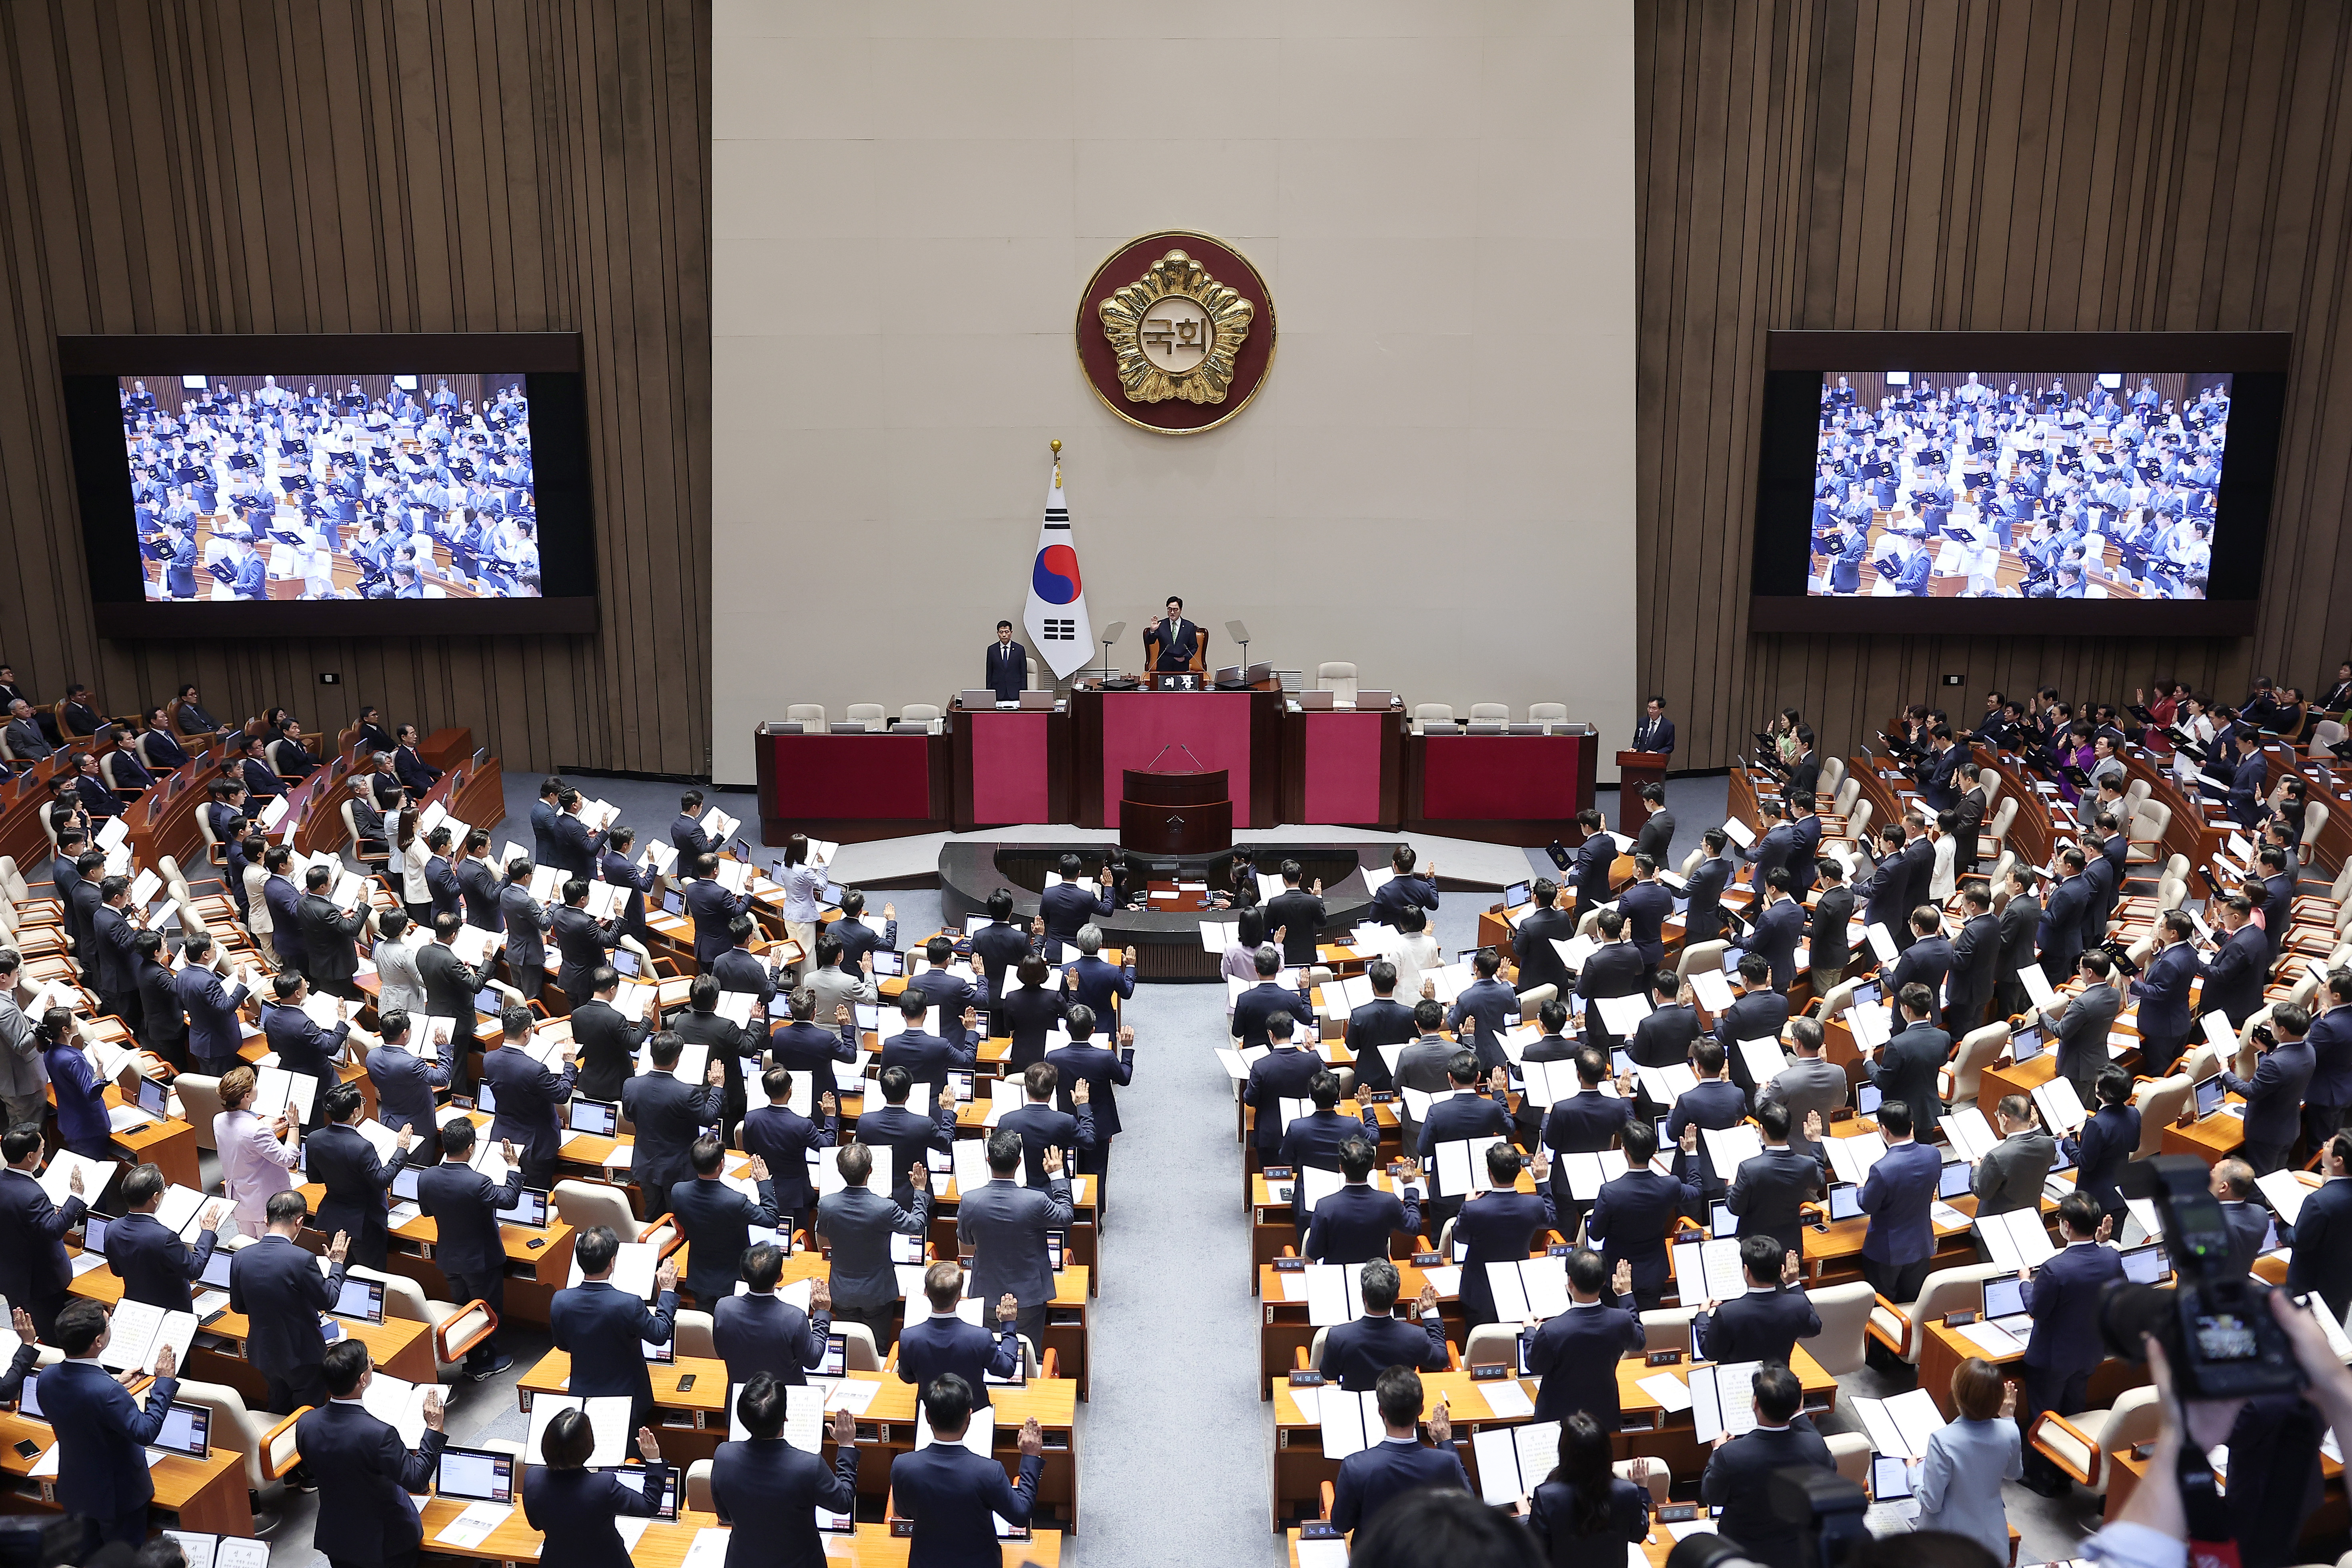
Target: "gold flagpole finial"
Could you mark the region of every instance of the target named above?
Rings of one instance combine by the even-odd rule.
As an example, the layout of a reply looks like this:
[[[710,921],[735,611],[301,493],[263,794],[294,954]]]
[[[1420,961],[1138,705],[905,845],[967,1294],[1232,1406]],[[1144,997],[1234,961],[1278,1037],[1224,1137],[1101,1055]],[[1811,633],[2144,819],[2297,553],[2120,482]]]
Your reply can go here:
[[[1063,443],[1059,438],[1052,438],[1049,444],[1054,454],[1054,483],[1058,487],[1060,483],[1059,457]]]

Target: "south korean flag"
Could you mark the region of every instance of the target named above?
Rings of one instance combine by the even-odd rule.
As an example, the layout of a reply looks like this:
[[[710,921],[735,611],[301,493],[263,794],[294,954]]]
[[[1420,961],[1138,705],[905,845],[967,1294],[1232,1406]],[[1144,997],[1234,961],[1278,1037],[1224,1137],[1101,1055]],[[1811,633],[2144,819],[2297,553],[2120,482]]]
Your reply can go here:
[[[1066,679],[1084,666],[1090,656],[1094,637],[1085,598],[1077,555],[1056,461],[1033,563],[1024,622],[1034,649],[1058,679]]]

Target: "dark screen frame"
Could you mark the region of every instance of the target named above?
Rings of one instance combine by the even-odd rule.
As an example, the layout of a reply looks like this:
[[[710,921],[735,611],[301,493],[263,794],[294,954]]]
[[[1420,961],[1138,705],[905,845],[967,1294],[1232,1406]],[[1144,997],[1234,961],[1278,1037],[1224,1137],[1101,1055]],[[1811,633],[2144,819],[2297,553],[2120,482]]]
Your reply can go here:
[[[1767,331],[1749,602],[1750,629],[1767,632],[2183,637],[2249,635],[2255,629],[2294,336],[2290,333]],[[1887,368],[1956,374],[1998,363],[2231,374],[2233,377],[2230,445],[2218,500],[2209,598],[2200,601],[2021,600],[1822,597],[1805,594],[1822,374]]]
[[[506,635],[594,632],[599,626],[593,477],[590,461],[583,339],[577,332],[509,333],[137,335],[60,336],[58,350],[94,621],[100,635],[121,638],[247,638],[299,637]],[[530,401],[535,499],[541,541],[544,596],[531,599],[291,602],[280,604],[152,604],[145,597],[127,466],[123,457],[118,385],[121,376],[281,374],[306,365],[364,374],[444,371],[521,372]]]

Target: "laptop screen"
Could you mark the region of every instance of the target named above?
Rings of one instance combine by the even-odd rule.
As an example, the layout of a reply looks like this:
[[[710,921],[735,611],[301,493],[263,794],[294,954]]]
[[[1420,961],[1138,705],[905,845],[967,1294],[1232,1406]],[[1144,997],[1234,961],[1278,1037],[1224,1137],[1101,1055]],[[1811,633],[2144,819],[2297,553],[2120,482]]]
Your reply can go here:
[[[614,1136],[617,1125],[617,1103],[575,1096],[569,1103],[569,1130],[606,1137]]]
[[[169,1091],[167,1086],[155,1079],[141,1078],[137,1091],[137,1102],[140,1109],[155,1117],[163,1118],[168,1114]]]
[[[830,908],[838,907],[845,892],[844,886],[836,882],[827,881],[820,892],[819,900],[823,906]]]
[[[205,1458],[208,1454],[208,1434],[212,1412],[209,1406],[174,1402],[170,1405],[162,1426],[150,1446],[196,1459]]]
[[[514,1456],[501,1452],[446,1447],[439,1458],[435,1489],[439,1496],[508,1504],[515,1501],[514,1476],[517,1461]]]
[[[499,1014],[504,1006],[504,999],[501,994],[487,986],[476,994],[472,1005],[477,1014],[488,1013],[493,1015]]]
[[[1988,1320],[1997,1320],[2016,1315],[2026,1310],[2023,1296],[2023,1283],[2011,1276],[1985,1280],[1983,1297],[1983,1313]]]
[[[676,1359],[675,1338],[657,1343],[639,1341],[642,1358],[649,1363],[663,1364],[673,1364]]]
[[[92,1211],[86,1215],[84,1223],[84,1250],[101,1254],[105,1252],[108,1229],[116,1218]]]
[[[1883,1502],[1907,1499],[1913,1496],[1907,1461],[1903,1457],[1874,1454],[1872,1458],[1871,1493],[1874,1500]]]
[[[1973,1169],[1967,1162],[1956,1160],[1944,1163],[1939,1173],[1938,1196],[1945,1199],[1952,1199],[1969,1194]]]
[[[1856,1085],[1856,1110],[1859,1115],[1873,1116],[1878,1111],[1885,1097],[1882,1090],[1877,1085],[1866,1082]]]
[[[1532,897],[1531,882],[1521,881],[1511,884],[1504,890],[1503,902],[1507,909],[1517,908],[1529,901]]]
[[[914,1266],[924,1263],[925,1237],[917,1235],[891,1234],[888,1238],[891,1260],[894,1265]]]
[[[2122,1259],[2126,1279],[2142,1284],[2155,1284],[2160,1281],[2168,1271],[2168,1262],[2161,1244],[2152,1242],[2123,1251]]]
[[[345,1279],[333,1310],[335,1315],[360,1319],[371,1323],[381,1323],[383,1320],[383,1300],[384,1286],[382,1281],[353,1279]]]
[[[487,1079],[477,1084],[477,1108],[486,1113],[495,1115],[497,1109],[496,1096],[494,1087]]]
[[[536,1227],[546,1226],[549,1194],[542,1190],[524,1188],[521,1192],[514,1207],[498,1210],[498,1217],[500,1223]]]
[[[1050,1270],[1058,1272],[1063,1268],[1066,1242],[1066,1231],[1057,1229],[1046,1231],[1046,1240]]]
[[[2194,1087],[2196,1115],[2200,1120],[2215,1114],[2222,1106],[2226,1088],[2218,1073],[2198,1081]]]
[[[1881,982],[1873,981],[1864,985],[1858,986],[1850,997],[1850,1005],[1876,1005],[1881,999],[1884,992]]]
[[[1859,1216],[1863,1212],[1860,1204],[1860,1187],[1853,1184],[1835,1184],[1829,1188],[1829,1215],[1832,1221],[1840,1221]]]
[[[684,907],[681,895],[677,890],[671,890],[665,895],[662,905],[664,912],[674,916],[681,914]]]
[[[813,1376],[839,1377],[845,1375],[845,1336],[839,1334],[828,1335],[826,1349],[819,1364],[811,1371]]]

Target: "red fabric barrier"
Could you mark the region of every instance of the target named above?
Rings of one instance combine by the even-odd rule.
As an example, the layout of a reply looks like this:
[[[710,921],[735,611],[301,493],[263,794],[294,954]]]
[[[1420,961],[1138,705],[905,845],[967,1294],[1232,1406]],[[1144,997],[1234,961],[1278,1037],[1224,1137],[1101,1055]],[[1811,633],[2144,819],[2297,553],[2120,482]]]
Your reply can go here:
[[[1118,692],[1107,694],[1103,700],[1102,787],[1106,813],[1116,819],[1117,803],[1122,796],[1122,771],[1129,768],[1177,772],[1227,770],[1235,828],[1254,826],[1247,820],[1251,793],[1251,694],[1246,692],[1163,693]]]
[[[1048,714],[1041,711],[1015,712],[974,711],[959,714],[957,723],[971,727],[971,820],[977,823],[1027,824],[1047,822],[1049,808],[1048,758]]]
[[[1577,814],[1581,747],[1591,742],[1580,735],[1465,737],[1431,738],[1424,746],[1422,795],[1423,820],[1498,821],[1571,819]]]
[[[1385,730],[1396,721],[1388,713],[1330,712],[1304,714],[1303,822],[1313,824],[1370,824],[1381,821],[1381,753]]]
[[[763,737],[772,748],[777,813],[780,819],[907,819],[921,823],[931,816],[928,735],[785,735]]]

